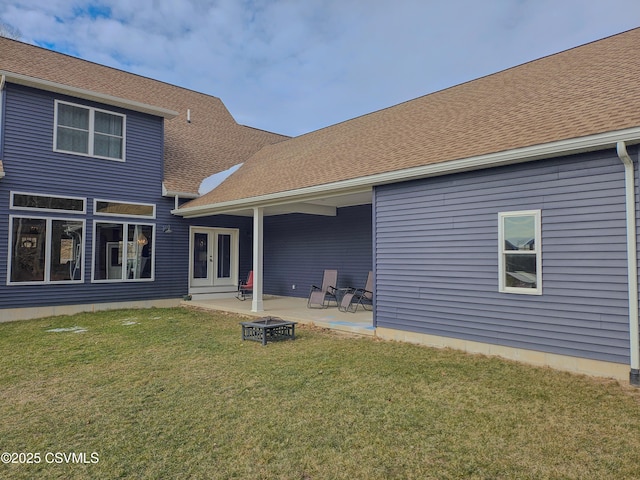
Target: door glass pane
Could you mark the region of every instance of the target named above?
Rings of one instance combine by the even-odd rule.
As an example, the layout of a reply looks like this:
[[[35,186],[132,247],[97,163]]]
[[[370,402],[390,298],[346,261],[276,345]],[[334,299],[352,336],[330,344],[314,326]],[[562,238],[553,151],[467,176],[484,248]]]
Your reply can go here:
[[[193,278],[199,279],[209,278],[208,269],[208,234],[204,233],[194,233],[193,264]]]
[[[45,277],[46,233],[46,220],[42,219],[16,218],[13,221],[11,263],[11,282],[23,282],[44,281]]]
[[[227,234],[218,234],[217,257],[218,262],[217,271],[217,278],[230,278],[231,274],[231,235]]]
[[[79,221],[52,220],[51,231],[51,258],[50,263],[51,281],[81,280],[83,224]]]

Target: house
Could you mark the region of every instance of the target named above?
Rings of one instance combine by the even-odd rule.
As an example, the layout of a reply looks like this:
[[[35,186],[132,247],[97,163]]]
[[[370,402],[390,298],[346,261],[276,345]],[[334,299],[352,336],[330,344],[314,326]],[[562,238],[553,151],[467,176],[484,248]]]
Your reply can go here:
[[[211,284],[199,289],[209,292],[234,289],[241,268],[250,269],[250,256],[242,255],[242,263],[238,263],[238,254],[250,249],[251,222],[234,216],[190,221],[170,214],[181,203],[198,197],[202,182],[213,174],[240,164],[264,146],[288,138],[237,124],[220,99],[8,39],[0,38],[0,258],[0,321],[123,306],[175,305],[189,290],[189,230],[194,224],[207,228],[215,242],[227,243],[232,236],[238,240],[233,258],[226,253],[215,258],[217,271],[197,280]]]
[[[52,138],[57,102],[78,103],[56,96],[65,93],[21,83],[20,74],[64,85],[66,68],[31,72],[18,61],[0,69],[5,73],[2,158],[6,176],[0,182],[0,200],[11,207],[0,228],[23,234],[22,243],[32,241],[19,220],[27,214],[15,206],[16,191],[77,199],[89,204],[83,214],[46,214],[51,217],[80,218],[85,237],[83,280],[66,280],[74,285],[46,283],[47,289],[54,288],[58,304],[69,303],[76,290],[99,302],[123,301],[116,287],[146,284],[121,278],[112,282],[99,263],[110,261],[101,248],[121,249],[112,230],[129,231],[126,257],[142,235],[156,244],[154,277],[147,292],[159,295],[167,275],[180,286],[170,294],[222,292],[237,279],[236,272],[254,270],[253,311],[263,310],[262,295],[304,296],[307,292],[293,287],[312,284],[323,268],[338,268],[345,284],[363,284],[370,269],[375,277],[374,326],[379,337],[489,354],[596,375],[629,378],[632,384],[640,386],[640,352],[638,326],[637,168],[640,121],[638,78],[640,71],[640,29],[635,29],[288,140],[267,132],[245,133],[255,141],[232,161],[208,167],[188,183],[190,153],[174,145],[189,125],[185,118],[192,102],[169,103],[170,95],[146,96],[155,89],[176,88],[108,69],[118,79],[90,86],[89,90],[130,102],[119,106],[92,96],[89,105],[116,105],[134,117],[141,116],[165,128],[165,168],[153,179],[140,175],[123,190],[124,180],[107,192],[104,180],[123,175],[110,169],[123,163],[111,161],[90,188],[72,194],[90,178],[88,167],[70,183],[58,168],[49,190],[9,182],[25,168],[23,182],[40,178],[19,161],[19,150],[41,144],[31,163],[58,156]],[[10,105],[30,105],[38,94],[49,99],[48,117],[42,111],[39,135],[22,126],[28,119]],[[2,307],[16,309],[46,285],[15,285],[9,278],[0,291],[12,294]],[[125,215],[122,203],[155,205],[157,218],[132,221],[128,215],[113,227],[105,215]],[[212,190],[196,195],[195,186],[207,175],[242,163],[241,167]],[[213,259],[217,262],[218,285],[199,272]],[[118,82],[148,82],[146,94],[136,95]],[[0,250],[15,247],[9,235],[0,235]],[[135,252],[128,270],[142,268]],[[158,230],[161,224],[171,225],[173,232],[167,236]],[[87,90],[86,75],[73,88]],[[12,98],[28,90],[29,100]],[[132,139],[127,129],[127,156]],[[59,55],[39,50],[47,58]],[[214,121],[205,128],[221,127]],[[72,254],[64,255],[72,266]]]

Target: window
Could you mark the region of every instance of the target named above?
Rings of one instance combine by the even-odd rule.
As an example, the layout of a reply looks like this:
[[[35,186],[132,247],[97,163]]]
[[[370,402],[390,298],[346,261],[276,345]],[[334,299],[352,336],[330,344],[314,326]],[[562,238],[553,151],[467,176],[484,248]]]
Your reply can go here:
[[[541,230],[541,210],[530,211],[510,212],[499,213],[499,291],[509,293],[535,294],[540,295],[542,291]]]
[[[29,210],[52,211],[74,213],[85,213],[85,198],[51,196],[27,193],[11,192],[11,203],[10,207],[13,209],[24,209]]]
[[[10,272],[8,284],[67,282],[83,282],[84,221],[78,220],[11,216],[10,221],[9,268]]]
[[[134,217],[155,218],[155,205],[153,204],[130,203],[100,200],[95,200],[94,205],[94,213],[101,215],[112,215]]]
[[[70,153],[120,160],[124,160],[125,130],[125,115],[118,114],[84,106],[56,101],[55,118],[54,150]]]
[[[93,281],[129,281],[152,280],[154,273],[154,225],[134,224],[135,223],[96,222],[94,236]]]

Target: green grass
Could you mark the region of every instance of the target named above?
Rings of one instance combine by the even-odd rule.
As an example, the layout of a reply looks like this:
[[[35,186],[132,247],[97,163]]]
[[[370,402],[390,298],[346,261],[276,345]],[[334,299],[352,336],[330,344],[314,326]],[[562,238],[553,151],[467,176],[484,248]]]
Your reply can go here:
[[[627,479],[640,478],[640,390],[611,381],[598,380],[491,358],[367,338],[354,338],[298,325],[296,340],[270,343],[266,346],[240,340],[239,317],[187,309],[120,310],[0,324],[0,452],[41,452],[39,464],[0,464],[0,478],[61,478],[344,479]],[[98,464],[48,464],[43,455],[50,452],[98,454]],[[87,332],[52,332],[48,329],[83,326]]]

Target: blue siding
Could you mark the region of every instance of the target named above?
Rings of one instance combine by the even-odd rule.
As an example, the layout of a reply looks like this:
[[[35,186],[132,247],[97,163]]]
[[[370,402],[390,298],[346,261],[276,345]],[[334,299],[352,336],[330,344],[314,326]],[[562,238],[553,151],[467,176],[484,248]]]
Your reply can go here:
[[[163,174],[163,148],[164,120],[158,117],[115,108],[24,87],[8,84],[6,90],[4,125],[4,165],[7,175],[0,183],[0,231],[4,233],[0,237],[0,308],[13,308],[57,305],[145,300],[180,297],[188,292],[188,222],[171,215],[170,211],[174,206],[173,199],[161,198],[161,185]],[[86,220],[84,253],[85,259],[84,282],[80,284],[6,285],[7,279],[8,215],[77,218]],[[112,283],[91,283],[93,219],[134,222],[133,218],[101,217],[93,215],[93,202],[95,198],[128,202],[152,203],[156,205],[156,220],[140,219],[140,223],[155,223],[155,281]],[[54,99],[63,100],[127,114],[126,161],[121,162],[53,152]],[[16,209],[8,211],[10,191],[17,191],[66,196],[83,197],[87,199],[87,215],[43,213]],[[172,226],[173,234],[162,233],[162,224]]]
[[[375,188],[377,326],[599,360],[628,363],[629,351],[626,240],[623,166],[613,151],[608,151],[390,185]],[[498,211],[542,209],[543,296],[498,293]]]
[[[361,287],[365,285],[368,273],[372,268],[372,214],[370,205],[365,205],[338,209],[337,216],[333,217],[293,214],[265,218],[264,227],[264,290],[266,294],[307,297],[311,284],[320,285],[324,269],[338,269],[338,286],[343,287],[352,286]],[[292,285],[296,285],[296,290],[292,289]]]

